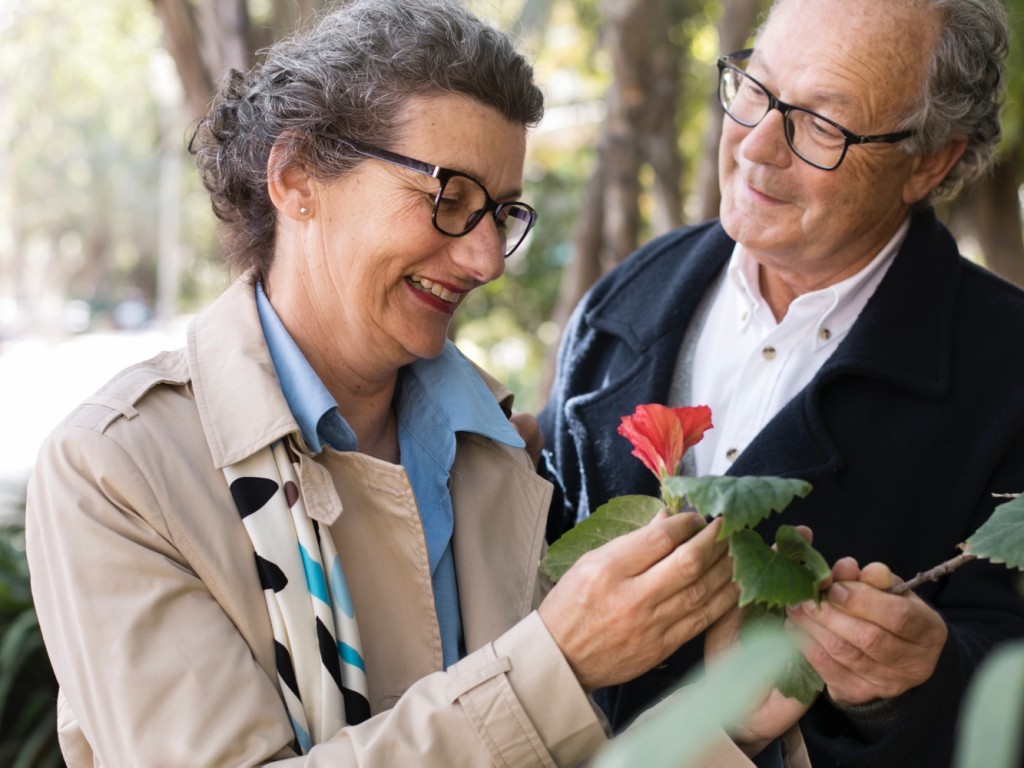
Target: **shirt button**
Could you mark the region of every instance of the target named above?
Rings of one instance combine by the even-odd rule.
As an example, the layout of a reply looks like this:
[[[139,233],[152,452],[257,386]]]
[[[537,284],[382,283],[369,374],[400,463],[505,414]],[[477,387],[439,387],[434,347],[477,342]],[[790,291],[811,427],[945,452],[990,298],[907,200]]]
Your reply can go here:
[[[735,460],[739,456],[739,451],[735,448],[731,448],[726,451],[726,458],[731,462]]]
[[[769,361],[774,359],[776,356],[776,351],[774,347],[769,346],[764,348],[763,348],[761,353],[764,359]]]
[[[831,333],[828,328],[822,328],[819,332],[819,337],[822,341],[826,341],[830,339]]]

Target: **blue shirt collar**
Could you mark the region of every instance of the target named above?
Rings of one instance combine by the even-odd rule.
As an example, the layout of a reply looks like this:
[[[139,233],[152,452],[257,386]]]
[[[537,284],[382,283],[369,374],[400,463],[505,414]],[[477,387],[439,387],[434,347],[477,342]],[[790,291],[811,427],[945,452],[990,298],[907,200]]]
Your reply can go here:
[[[262,328],[279,381],[288,406],[300,429],[304,442],[316,454],[321,452],[325,443],[338,451],[357,450],[356,436],[337,410],[337,404],[285,327],[267,298],[261,283],[256,283],[257,308]]]
[[[415,361],[406,368],[399,398],[399,409],[409,420],[419,422],[422,415],[430,414],[428,421],[448,425],[450,432],[472,432],[514,447],[524,447],[524,443],[510,423],[486,385],[460,351],[449,340],[438,357]],[[336,402],[286,329],[267,297],[261,283],[256,284],[257,307],[263,331],[284,396],[308,447],[315,453],[321,453],[325,444],[339,451],[358,450],[356,436],[337,409]]]

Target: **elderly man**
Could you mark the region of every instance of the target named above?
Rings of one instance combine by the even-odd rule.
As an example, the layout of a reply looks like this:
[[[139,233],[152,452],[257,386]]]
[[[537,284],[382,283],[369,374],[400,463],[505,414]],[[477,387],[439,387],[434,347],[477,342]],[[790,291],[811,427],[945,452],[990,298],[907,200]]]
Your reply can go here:
[[[814,492],[762,526],[766,538],[781,523],[809,524],[837,579],[820,604],[790,610],[790,620],[810,641],[805,653],[827,686],[801,723],[814,765],[942,766],[950,762],[958,710],[971,674],[993,644],[1024,633],[1024,601],[1016,591],[1012,571],[980,561],[906,596],[889,594],[886,588],[946,559],[992,513],[993,493],[1024,490],[1024,350],[1014,338],[1024,326],[1024,293],[965,261],[930,205],[987,170],[997,141],[1007,22],[997,0],[777,0],[751,49],[720,57],[720,99],[725,111],[719,161],[722,201],[719,221],[671,233],[649,244],[597,284],[578,308],[563,341],[558,379],[540,422],[548,444],[544,465],[563,497],[554,504],[548,535],[553,539],[613,495],[657,492],[652,478],[615,431],[620,418],[644,402],[711,405],[715,427],[695,449],[687,474],[785,475],[810,480]],[[614,727],[621,727],[701,657],[700,645],[691,641],[658,670],[601,694]]]

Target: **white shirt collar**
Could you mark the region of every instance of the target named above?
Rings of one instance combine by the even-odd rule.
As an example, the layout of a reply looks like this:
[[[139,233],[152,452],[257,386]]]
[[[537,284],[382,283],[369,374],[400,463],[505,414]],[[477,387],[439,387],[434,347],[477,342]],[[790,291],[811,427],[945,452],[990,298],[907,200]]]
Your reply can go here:
[[[815,350],[834,344],[848,332],[888,270],[909,230],[909,216],[877,255],[863,268],[853,275],[837,283],[799,296],[790,305],[789,313],[816,316],[814,324]],[[760,290],[758,264],[740,243],[736,243],[727,268],[727,278],[722,289],[734,291],[735,305],[738,309],[737,329],[741,331],[751,322],[759,322],[765,329],[778,325]]]

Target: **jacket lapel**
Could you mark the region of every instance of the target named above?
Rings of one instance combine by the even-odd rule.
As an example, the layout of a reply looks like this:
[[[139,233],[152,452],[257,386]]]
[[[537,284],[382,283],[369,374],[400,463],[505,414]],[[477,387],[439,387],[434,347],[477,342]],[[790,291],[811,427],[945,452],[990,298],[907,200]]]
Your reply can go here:
[[[774,474],[812,479],[841,469],[846,461],[830,435],[826,417],[830,391],[848,379],[860,377],[878,380],[931,397],[938,397],[949,390],[951,383],[950,349],[953,305],[959,282],[959,264],[955,242],[930,210],[915,215],[907,236],[889,271],[846,338],[805,389],[795,397],[769,422],[730,469],[729,475]],[[851,400],[844,400],[844,407],[857,407]]]
[[[732,467],[729,474],[775,474],[813,479],[841,468],[844,460],[831,436],[823,413],[824,401],[832,387],[848,377],[869,377],[936,397],[949,389],[951,372],[949,353],[953,304],[961,270],[956,255],[954,239],[929,210],[915,214],[906,239],[889,271],[846,339],[810,383],[771,420]],[[590,326],[616,338],[628,353],[613,355],[604,371],[603,385],[596,391],[576,395],[565,402],[582,466],[616,467],[616,472],[590,473],[584,491],[588,499],[602,500],[625,493],[657,494],[656,479],[631,456],[628,442],[616,435],[618,420],[644,402],[665,402],[682,337],[702,297],[725,264],[734,245],[718,223],[697,230],[691,243],[671,238],[638,257],[662,262],[664,266],[636,265],[627,280],[595,304],[586,317]],[[683,259],[681,267],[672,260]]]
[[[615,467],[616,471],[588,474],[580,508],[593,509],[590,499],[600,501],[627,493],[657,494],[657,480],[630,453],[630,443],[616,433],[621,417],[632,413],[640,403],[665,402],[675,363],[688,324],[706,291],[729,258],[734,245],[717,223],[686,232],[683,236],[693,244],[681,245],[678,234],[670,235],[636,257],[658,264],[634,268],[627,281],[595,304],[587,314],[587,323],[596,330],[598,343],[607,343],[600,334],[616,337],[620,343],[608,345],[616,349],[603,372],[603,387],[569,398],[564,405],[582,467]]]

